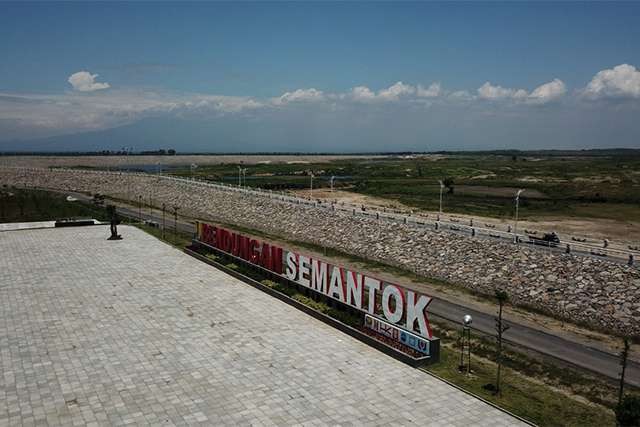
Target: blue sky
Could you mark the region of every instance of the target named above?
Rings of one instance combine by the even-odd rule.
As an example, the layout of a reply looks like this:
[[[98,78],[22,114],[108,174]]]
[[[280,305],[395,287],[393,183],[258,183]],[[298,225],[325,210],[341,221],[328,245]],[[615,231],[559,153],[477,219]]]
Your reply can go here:
[[[312,146],[317,149],[355,151],[378,149],[582,148],[640,145],[640,3],[333,3],[26,3],[0,3],[0,149],[20,149],[20,141],[87,132],[87,145],[96,133],[129,126],[136,129],[127,144],[145,136],[158,121],[188,123],[175,147],[184,150],[227,150],[225,142],[231,140],[264,150]],[[51,149],[65,148],[61,138],[50,139]]]

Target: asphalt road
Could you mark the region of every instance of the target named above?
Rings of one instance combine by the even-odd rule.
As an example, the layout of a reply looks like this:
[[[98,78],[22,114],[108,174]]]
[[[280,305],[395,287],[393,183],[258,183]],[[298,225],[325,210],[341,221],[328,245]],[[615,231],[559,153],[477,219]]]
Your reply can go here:
[[[509,343],[526,348],[557,359],[587,370],[618,380],[621,368],[618,355],[613,354],[596,349],[577,342],[524,325],[508,321],[509,328],[504,334],[504,340]],[[495,314],[482,312],[443,300],[437,299],[430,304],[429,311],[437,316],[459,323],[465,314],[470,314],[473,318],[473,329],[482,333],[495,335]],[[625,377],[626,383],[640,388],[640,364],[633,361],[628,361]]]
[[[589,347],[581,343],[569,340],[525,325],[512,322],[507,322],[510,327],[504,334],[504,340],[511,344],[529,349],[595,373],[601,374],[613,379],[619,379],[620,368],[619,356]],[[434,299],[429,308],[429,312],[433,315],[459,324],[464,314],[470,314],[473,318],[472,330],[482,333],[491,335],[495,335],[495,313],[488,313],[482,312],[440,299]],[[628,384],[640,387],[640,364],[629,360],[625,377]],[[161,214],[150,214],[148,209],[142,208],[142,220],[152,220],[161,224],[162,220]],[[194,224],[178,219],[178,231],[190,233],[195,232]],[[118,212],[124,216],[139,219],[139,211],[135,209],[123,208],[118,208]],[[166,224],[168,230],[173,230],[173,216],[167,211]]]

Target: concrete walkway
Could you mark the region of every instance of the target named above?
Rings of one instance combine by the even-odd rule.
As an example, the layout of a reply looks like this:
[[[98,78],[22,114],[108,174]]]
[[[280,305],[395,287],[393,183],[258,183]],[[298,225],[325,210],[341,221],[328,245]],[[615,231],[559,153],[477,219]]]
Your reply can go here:
[[[132,227],[119,227],[124,241],[107,241],[108,226],[15,231],[0,234],[0,366],[0,425],[114,425],[137,424],[190,425],[380,425],[501,426],[521,424],[518,420],[448,385],[403,364],[273,298],[178,251]]]

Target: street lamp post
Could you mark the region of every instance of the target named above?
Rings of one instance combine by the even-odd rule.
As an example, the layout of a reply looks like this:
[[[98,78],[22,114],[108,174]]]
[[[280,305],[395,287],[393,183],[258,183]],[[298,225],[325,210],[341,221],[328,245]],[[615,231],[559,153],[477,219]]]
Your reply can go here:
[[[439,213],[441,216],[443,212],[442,207],[443,194],[443,190],[445,186],[442,180],[438,180],[440,187],[439,207]],[[439,217],[438,220],[440,219]]]
[[[174,211],[174,244],[177,243],[177,223],[178,213],[179,207],[175,206],[173,207]]]
[[[163,201],[162,206],[162,239],[165,240],[165,219],[166,205]]]
[[[519,191],[518,189],[515,199],[516,209],[515,214],[514,235],[514,239],[515,243],[518,243],[517,228],[518,221],[519,205],[519,200],[520,196],[524,191],[524,189],[520,189]]]
[[[472,323],[472,316],[467,314],[463,318],[463,326],[461,338],[460,358],[459,371],[462,372],[466,370],[469,375],[471,372],[471,354],[470,327]],[[467,350],[467,363],[466,368],[464,363],[465,349]]]

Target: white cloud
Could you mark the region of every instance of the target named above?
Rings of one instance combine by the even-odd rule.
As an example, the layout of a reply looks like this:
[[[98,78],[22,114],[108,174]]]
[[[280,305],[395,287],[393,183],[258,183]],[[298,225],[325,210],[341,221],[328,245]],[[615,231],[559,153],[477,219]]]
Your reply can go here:
[[[595,98],[622,97],[627,97],[640,98],[640,71],[633,66],[628,64],[621,64],[613,68],[600,71],[596,74],[583,91],[588,97]]]
[[[92,74],[86,71],[80,71],[73,74],[68,78],[68,82],[72,85],[73,89],[78,91],[85,92],[90,92],[109,88],[111,86],[107,83],[99,83],[94,81],[98,76],[98,74]]]
[[[443,94],[443,91],[440,82],[436,82],[431,84],[428,88],[424,88],[421,84],[417,85],[416,94],[418,97],[424,97],[428,98],[437,97]]]
[[[526,92],[522,90],[517,90],[508,88],[504,88],[498,85],[494,86],[489,82],[485,82],[481,87],[477,89],[478,94],[480,98],[484,99],[493,100],[497,100],[511,98],[519,98],[526,97]]]
[[[461,90],[453,92],[449,96],[449,98],[455,100],[459,100],[468,101],[474,99],[474,96],[467,91],[465,90]]]
[[[567,91],[565,84],[560,80],[556,78],[552,81],[539,86],[531,92],[531,93],[528,97],[529,102],[533,103],[542,104],[555,100],[565,95]]]
[[[273,99],[274,104],[279,105],[286,104],[292,102],[315,102],[322,101],[326,98],[323,92],[314,88],[310,88],[308,89],[299,89],[292,92],[287,92],[278,98]]]
[[[377,96],[383,100],[396,101],[401,97],[407,95],[411,95],[415,93],[415,88],[400,81],[399,81],[394,84],[388,88],[380,90]]]
[[[0,94],[0,125],[23,129],[28,133],[32,128],[43,134],[50,130],[58,133],[102,129],[124,125],[146,117],[182,116],[213,117],[230,114],[244,114],[257,116],[262,111],[285,114],[285,110],[300,108],[333,111],[343,109],[357,115],[369,112],[392,114],[397,110],[416,112],[419,108],[403,108],[409,106],[453,107],[470,111],[479,100],[490,100],[505,107],[542,105],[559,99],[569,93],[565,83],[556,78],[535,88],[530,93],[525,89],[503,87],[487,81],[475,91],[459,90],[444,90],[440,82],[434,82],[425,87],[421,84],[412,85],[399,81],[386,88],[372,89],[366,86],[356,86],[346,91],[330,93],[314,88],[304,88],[290,91],[272,98],[264,98],[161,92],[142,90],[130,90],[114,89],[98,93],[94,92],[108,88],[110,84],[96,82],[97,75],[83,70],[70,76],[69,81],[75,90],[59,95]],[[624,64],[597,73],[587,87],[578,93],[586,94],[592,97],[621,96],[640,97],[640,72],[632,66]],[[495,114],[502,114],[501,109],[496,109]],[[481,111],[485,111],[486,104],[482,104]]]
[[[518,89],[513,93],[512,97],[517,100],[521,100],[526,98],[529,96],[526,90],[522,89]]]
[[[246,97],[222,96],[214,95],[194,95],[181,101],[175,102],[168,102],[162,105],[165,108],[170,108],[169,112],[174,109],[183,109],[193,111],[212,111],[220,113],[238,113],[247,110],[252,110],[264,107],[265,103]]]
[[[252,98],[214,95],[161,93],[125,90],[113,90],[102,94],[69,92],[61,95],[30,95],[0,94],[0,120],[18,124],[31,133],[47,133],[52,134],[105,129],[125,125],[146,117],[155,117],[165,115],[182,116],[190,114],[217,116],[228,114],[238,114],[264,108],[266,104]]]
[[[373,101],[376,97],[375,93],[365,86],[358,86],[353,88],[352,88],[348,95],[352,99],[356,101],[365,102]]]
[[[344,96],[337,95],[338,98],[345,97],[352,100],[365,103],[375,101],[397,101],[405,97],[416,94],[416,88],[400,81],[398,81],[389,87],[380,90],[376,93],[367,87],[365,86],[358,86],[353,88]]]
[[[524,89],[505,88],[498,85],[492,85],[489,81],[484,84],[477,90],[479,98],[493,101],[504,100],[510,100],[532,104],[543,104],[557,99],[563,96],[566,92],[566,86],[562,81],[556,78],[552,81],[539,86],[529,93]]]

